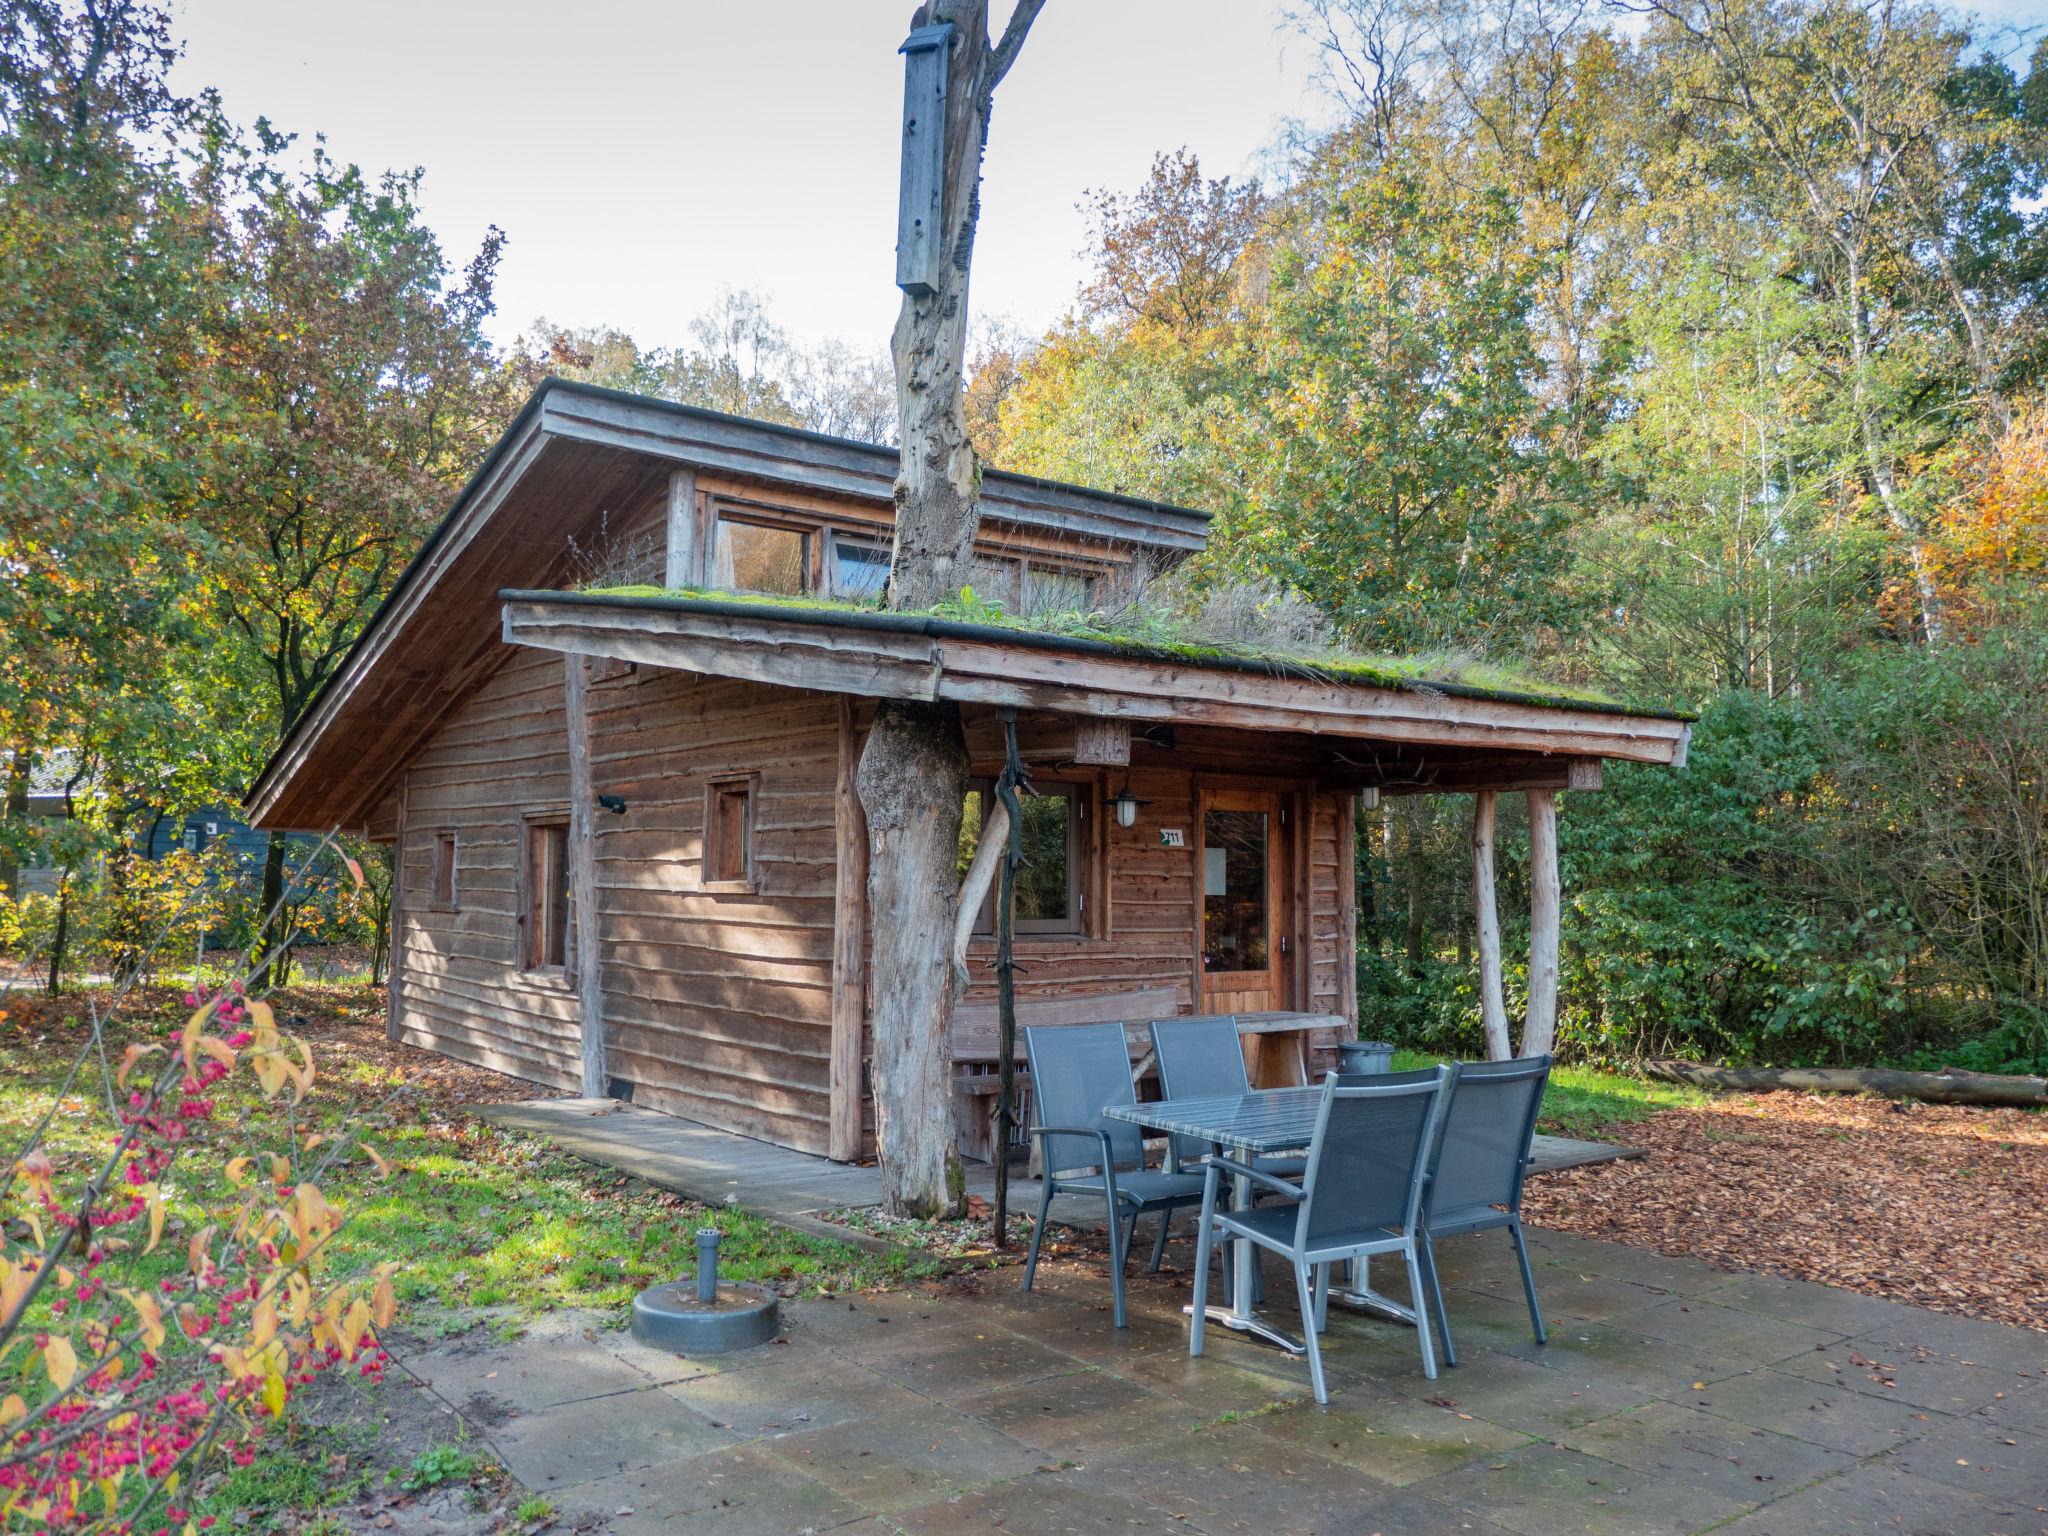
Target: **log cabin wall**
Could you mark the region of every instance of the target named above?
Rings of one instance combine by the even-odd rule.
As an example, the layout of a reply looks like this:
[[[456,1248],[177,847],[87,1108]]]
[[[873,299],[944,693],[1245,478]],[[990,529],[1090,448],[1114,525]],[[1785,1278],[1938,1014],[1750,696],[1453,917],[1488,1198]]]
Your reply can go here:
[[[398,1039],[554,1088],[577,1087],[580,1028],[573,984],[565,975],[521,970],[517,926],[523,819],[533,812],[566,812],[568,785],[561,657],[520,651],[509,658],[410,762],[400,791],[405,809],[398,864],[401,891],[391,965],[402,997],[392,1024]],[[451,836],[455,861],[452,901],[436,899],[435,864]]]
[[[838,706],[834,697],[597,662],[590,697],[593,791],[625,800],[624,813],[595,812],[594,829],[608,1075],[638,1103],[805,1150],[825,1151],[829,1096]],[[433,738],[405,774],[396,1037],[551,1087],[575,1090],[582,1029],[572,975],[521,968],[519,934],[521,839],[529,816],[566,811],[568,782],[561,656],[517,652]],[[750,791],[752,878],[706,891],[702,864],[707,786],[743,782]],[[454,906],[433,900],[439,840],[452,833],[459,853]]]

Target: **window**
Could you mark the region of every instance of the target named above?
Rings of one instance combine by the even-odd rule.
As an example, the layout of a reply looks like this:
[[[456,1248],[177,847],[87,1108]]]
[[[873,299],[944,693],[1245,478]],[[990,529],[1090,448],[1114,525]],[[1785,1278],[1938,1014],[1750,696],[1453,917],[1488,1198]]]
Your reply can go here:
[[[795,529],[721,518],[717,521],[713,552],[711,585],[720,589],[790,595],[800,595],[809,590],[809,543],[807,535]]]
[[[456,903],[457,838],[453,831],[442,831],[435,835],[431,876],[431,898],[435,904],[452,908]]]
[[[754,890],[753,807],[754,777],[747,777],[715,781],[707,787],[702,874],[702,885],[705,890],[750,893]]]
[[[1079,785],[1048,782],[1020,798],[1022,862],[1015,883],[1015,931],[1019,934],[1075,934],[1082,931],[1083,896],[1080,824],[1084,806]],[[964,808],[956,872],[964,876],[978,846],[988,808],[995,802],[993,786],[980,782],[970,789]],[[993,933],[1000,869],[974,925],[976,933]]]
[[[567,967],[569,950],[568,829],[566,820],[533,821],[526,823],[524,856],[525,900],[522,915],[522,968],[528,971]]]
[[[835,537],[832,542],[832,566],[830,579],[833,596],[841,599],[860,600],[878,597],[885,588],[891,567],[891,555],[888,548],[843,537]]]
[[[1021,612],[1029,616],[1060,612],[1085,611],[1091,602],[1092,583],[1086,575],[1039,565],[1027,565],[1024,571]]]

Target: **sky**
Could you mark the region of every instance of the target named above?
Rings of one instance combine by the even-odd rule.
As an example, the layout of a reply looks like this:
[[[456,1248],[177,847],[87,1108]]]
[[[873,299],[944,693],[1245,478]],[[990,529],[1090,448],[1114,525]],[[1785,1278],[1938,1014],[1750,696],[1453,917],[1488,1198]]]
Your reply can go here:
[[[422,208],[458,267],[494,222],[507,232],[493,338],[508,344],[539,315],[564,324],[620,326],[644,345],[675,344],[724,287],[765,293],[775,319],[797,336],[884,347],[899,304],[892,269],[905,33],[912,0],[785,0],[773,5],[704,0],[580,0],[574,5],[433,0],[354,0],[343,7],[263,0],[184,0],[179,88],[217,87],[236,121],[262,117],[370,170],[425,166]],[[1188,146],[1210,176],[1258,171],[1288,120],[1327,116],[1312,50],[1283,29],[1277,0],[1050,0],[994,102],[971,298],[977,313],[1039,331],[1066,311],[1078,283],[1087,223],[1075,205],[1090,188],[1134,189],[1158,151]]]

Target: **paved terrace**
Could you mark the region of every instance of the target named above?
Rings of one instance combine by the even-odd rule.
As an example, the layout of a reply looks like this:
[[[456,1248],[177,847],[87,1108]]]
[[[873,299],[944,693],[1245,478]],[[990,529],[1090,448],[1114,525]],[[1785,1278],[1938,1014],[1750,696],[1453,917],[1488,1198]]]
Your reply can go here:
[[[554,1502],[561,1521],[629,1536],[660,1531],[779,1536],[800,1532],[1258,1533],[1650,1536],[1716,1530],[1735,1536],[1843,1536],[1860,1532],[2031,1535],[2048,1530],[2048,1335],[1964,1320],[1801,1282],[1737,1273],[1570,1235],[1530,1234],[1553,1342],[1532,1343],[1508,1244],[1496,1233],[1446,1243],[1441,1251],[1462,1364],[1434,1383],[1422,1378],[1407,1330],[1333,1308],[1325,1355],[1334,1399],[1318,1409],[1301,1363],[1218,1329],[1202,1361],[1186,1356],[1187,1241],[1169,1249],[1169,1276],[1133,1279],[1131,1328],[1110,1327],[1107,1277],[1088,1261],[1049,1264],[1029,1297],[1010,1268],[980,1278],[978,1293],[908,1294],[788,1303],[781,1342],[720,1360],[681,1360],[638,1347],[611,1316],[559,1314],[509,1344],[487,1330],[398,1352],[411,1390],[460,1414],[517,1479]],[[768,1186],[739,1174],[734,1191],[761,1210]],[[1281,1285],[1268,1285],[1279,1322],[1295,1328]]]

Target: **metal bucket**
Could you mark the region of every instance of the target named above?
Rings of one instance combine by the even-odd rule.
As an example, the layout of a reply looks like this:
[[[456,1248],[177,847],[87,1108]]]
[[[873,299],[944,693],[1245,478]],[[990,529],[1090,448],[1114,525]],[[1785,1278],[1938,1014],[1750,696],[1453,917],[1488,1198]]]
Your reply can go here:
[[[1384,1074],[1392,1070],[1395,1046],[1389,1042],[1360,1041],[1340,1043],[1337,1047],[1340,1073],[1347,1076],[1353,1075]]]

